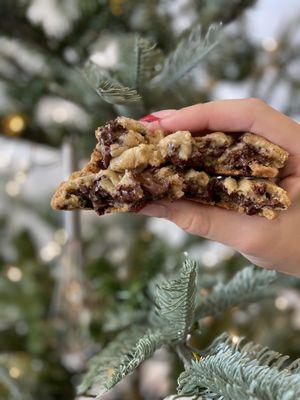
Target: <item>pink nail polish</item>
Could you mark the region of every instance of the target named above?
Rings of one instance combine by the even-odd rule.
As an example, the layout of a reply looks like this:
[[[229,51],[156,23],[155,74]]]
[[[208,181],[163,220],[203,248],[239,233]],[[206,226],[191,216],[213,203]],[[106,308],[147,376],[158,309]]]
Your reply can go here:
[[[150,122],[148,123],[152,122],[160,120],[161,119],[151,114],[149,114],[145,116],[140,119],[141,122]]]

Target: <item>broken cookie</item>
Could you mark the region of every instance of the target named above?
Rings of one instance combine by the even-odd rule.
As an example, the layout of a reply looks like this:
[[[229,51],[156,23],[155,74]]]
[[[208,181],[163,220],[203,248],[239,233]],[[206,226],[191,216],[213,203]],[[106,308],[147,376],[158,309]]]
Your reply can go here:
[[[149,168],[142,171],[128,171],[124,173],[106,170],[77,177],[61,184],[52,201],[52,207],[59,210],[86,209],[93,209],[100,215],[107,213],[125,211],[137,211],[149,202],[157,200],[172,200],[185,198],[205,204],[214,205],[252,215],[256,214],[270,219],[274,218],[279,210],[285,210],[290,203],[286,192],[269,180],[245,178],[219,177],[210,176],[205,172],[192,169],[178,171],[173,165],[159,168]]]
[[[237,138],[220,132],[216,132],[200,137],[193,137],[189,131],[179,131],[167,135],[160,130],[150,131],[142,124],[131,119],[120,117],[95,131],[98,142],[89,162],[81,171],[74,172],[67,181],[61,183],[52,200],[52,208],[62,210],[93,209],[100,215],[111,212],[136,211],[152,201],[163,200],[173,200],[184,198],[205,204],[214,205],[252,215],[259,215],[271,219],[275,218],[277,211],[288,209],[290,202],[285,191],[267,178],[276,176],[289,155],[281,148],[256,135],[246,133]]]
[[[115,171],[121,172],[127,169],[155,167],[170,163],[179,168],[193,168],[206,171],[213,174],[272,178],[278,175],[278,169],[282,168],[288,156],[287,152],[278,146],[259,136],[249,133],[231,136],[222,132],[216,132],[201,136],[193,137],[189,131],[178,131],[169,135],[158,129],[150,131],[140,122],[124,117],[119,117],[95,131],[98,142],[96,148],[101,159],[100,164],[103,169],[109,168]]]

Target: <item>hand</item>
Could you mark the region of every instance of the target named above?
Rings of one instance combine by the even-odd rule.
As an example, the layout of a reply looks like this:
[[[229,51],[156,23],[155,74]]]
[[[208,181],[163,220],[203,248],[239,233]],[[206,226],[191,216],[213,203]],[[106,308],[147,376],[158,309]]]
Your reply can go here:
[[[258,216],[249,216],[216,207],[203,205],[185,200],[179,200],[172,203],[161,201],[147,205],[141,212],[146,215],[168,219],[189,233],[217,241],[232,247],[241,253],[253,263],[258,266],[271,268],[300,277],[300,125],[291,119],[257,99],[218,101],[200,104],[178,110],[166,110],[153,114],[160,119],[151,123],[151,127],[159,124],[165,131],[188,130],[195,133],[203,131],[220,131],[235,132],[248,131],[263,136],[288,151],[290,155],[285,167],[280,174],[279,185],[287,191],[292,203],[289,209],[280,213],[276,219],[270,221]]]

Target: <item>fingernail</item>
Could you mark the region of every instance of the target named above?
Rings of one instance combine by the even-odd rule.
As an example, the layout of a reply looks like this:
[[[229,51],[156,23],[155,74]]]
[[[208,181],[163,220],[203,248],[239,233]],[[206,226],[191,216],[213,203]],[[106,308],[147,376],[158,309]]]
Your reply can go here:
[[[161,120],[161,119],[166,117],[176,112],[178,110],[174,109],[169,109],[165,110],[162,110],[154,112],[145,116],[140,119],[141,122],[147,122],[149,123]]]
[[[152,114],[149,114],[141,118],[140,119],[141,122],[147,122],[149,123],[154,122],[159,120],[160,118]]]
[[[165,206],[161,204],[152,203],[147,205],[139,211],[139,213],[145,215],[159,218],[163,218],[166,217],[166,211],[167,211]]]

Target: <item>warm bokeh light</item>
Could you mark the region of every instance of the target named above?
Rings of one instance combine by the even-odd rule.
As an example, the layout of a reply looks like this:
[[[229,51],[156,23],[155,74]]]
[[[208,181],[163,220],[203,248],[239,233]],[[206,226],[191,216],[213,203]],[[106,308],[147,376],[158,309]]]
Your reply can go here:
[[[26,126],[25,119],[22,115],[18,114],[11,114],[7,116],[6,116],[3,121],[3,125],[4,133],[9,136],[18,136],[22,133]]]
[[[17,282],[21,280],[22,278],[22,272],[18,267],[14,266],[9,266],[6,271],[6,275],[9,280],[13,282]]]

